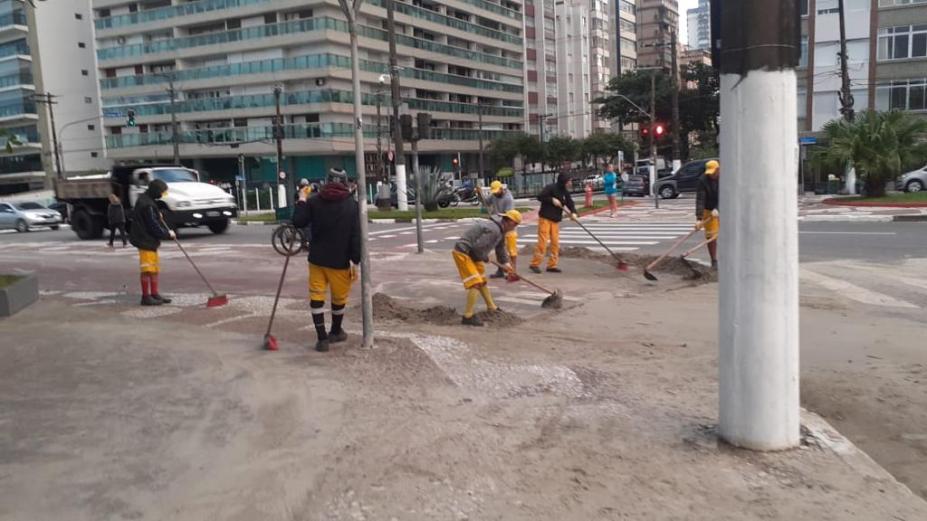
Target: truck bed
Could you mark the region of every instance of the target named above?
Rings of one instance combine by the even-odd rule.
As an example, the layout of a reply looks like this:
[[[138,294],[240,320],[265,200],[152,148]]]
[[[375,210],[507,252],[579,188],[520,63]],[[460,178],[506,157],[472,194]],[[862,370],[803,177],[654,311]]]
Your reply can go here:
[[[97,178],[74,179],[57,181],[55,184],[56,199],[65,201],[79,199],[106,199],[113,191],[113,182],[111,178],[105,178],[95,177]]]

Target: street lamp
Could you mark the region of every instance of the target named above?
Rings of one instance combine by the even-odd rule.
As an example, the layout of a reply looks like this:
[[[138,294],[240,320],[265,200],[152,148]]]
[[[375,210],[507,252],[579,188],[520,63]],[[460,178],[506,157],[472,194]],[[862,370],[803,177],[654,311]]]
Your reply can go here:
[[[63,141],[64,131],[71,126],[92,121],[98,121],[101,116],[96,114],[95,116],[81,119],[69,122],[63,125],[57,132],[58,137],[56,154],[60,154],[61,169],[66,172],[65,163],[65,157],[63,147]]]

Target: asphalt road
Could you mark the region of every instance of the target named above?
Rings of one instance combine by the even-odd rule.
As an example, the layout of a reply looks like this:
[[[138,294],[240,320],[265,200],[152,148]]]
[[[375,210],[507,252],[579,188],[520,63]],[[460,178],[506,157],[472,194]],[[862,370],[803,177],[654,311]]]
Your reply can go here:
[[[847,259],[890,263],[912,258],[927,258],[927,223],[914,222],[864,223],[814,222],[800,224],[800,262]],[[640,253],[660,253],[674,240],[688,231],[691,223],[627,223],[619,220],[611,223],[589,225],[610,247],[618,251],[634,251]],[[231,226],[229,232],[217,236],[204,229],[181,230],[180,237],[183,241],[199,244],[244,245],[249,247],[270,246],[270,237],[274,226],[240,226]],[[416,244],[415,225],[408,223],[385,224],[372,223],[369,228],[372,251],[414,251]],[[38,229],[27,233],[0,231],[0,253],[4,244],[34,244],[38,247],[56,243],[60,245],[81,245],[82,249],[95,242],[79,240],[71,230]],[[426,248],[435,250],[450,249],[467,225],[463,223],[431,223],[423,225],[423,237]],[[572,223],[563,223],[561,242],[565,245],[599,247],[582,230]],[[536,227],[530,224],[520,228],[521,244],[532,244],[536,235]],[[687,244],[696,245],[700,237],[698,233]],[[104,248],[105,238],[97,241]]]

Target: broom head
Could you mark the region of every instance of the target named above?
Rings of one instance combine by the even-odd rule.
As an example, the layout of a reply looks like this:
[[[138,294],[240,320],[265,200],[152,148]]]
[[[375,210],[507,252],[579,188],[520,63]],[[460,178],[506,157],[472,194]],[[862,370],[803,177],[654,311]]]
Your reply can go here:
[[[270,334],[266,334],[264,338],[263,346],[265,350],[272,351],[278,351],[278,342],[275,336]]]
[[[207,308],[218,307],[226,305],[229,301],[227,295],[219,295],[217,294],[212,296],[208,299],[206,304]]]

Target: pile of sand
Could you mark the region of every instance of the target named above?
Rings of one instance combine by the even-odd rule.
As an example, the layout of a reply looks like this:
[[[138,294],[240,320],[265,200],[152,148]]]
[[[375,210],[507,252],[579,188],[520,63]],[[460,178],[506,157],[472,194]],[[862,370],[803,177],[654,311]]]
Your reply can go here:
[[[716,272],[705,266],[693,261],[689,261],[695,271],[691,270],[680,258],[678,254],[665,259],[652,271],[656,273],[665,273],[678,276],[686,280],[696,280],[700,282],[712,282],[717,280]],[[616,265],[617,261],[614,257],[606,253],[593,250],[586,247],[568,246],[562,248],[560,252],[561,257],[600,261],[609,264]],[[655,260],[658,256],[650,255],[643,255],[628,253],[623,253],[619,256],[633,268],[642,269]],[[533,254],[533,246],[525,246],[520,253],[525,255]]]
[[[377,293],[372,296],[374,318],[381,320],[391,320],[417,324],[452,325],[460,324],[461,314],[453,308],[446,306],[434,306],[426,308],[416,308],[403,305],[388,295],[381,293]],[[501,327],[515,325],[521,323],[523,319],[513,314],[501,310],[493,313],[484,311],[477,314],[488,326]]]

